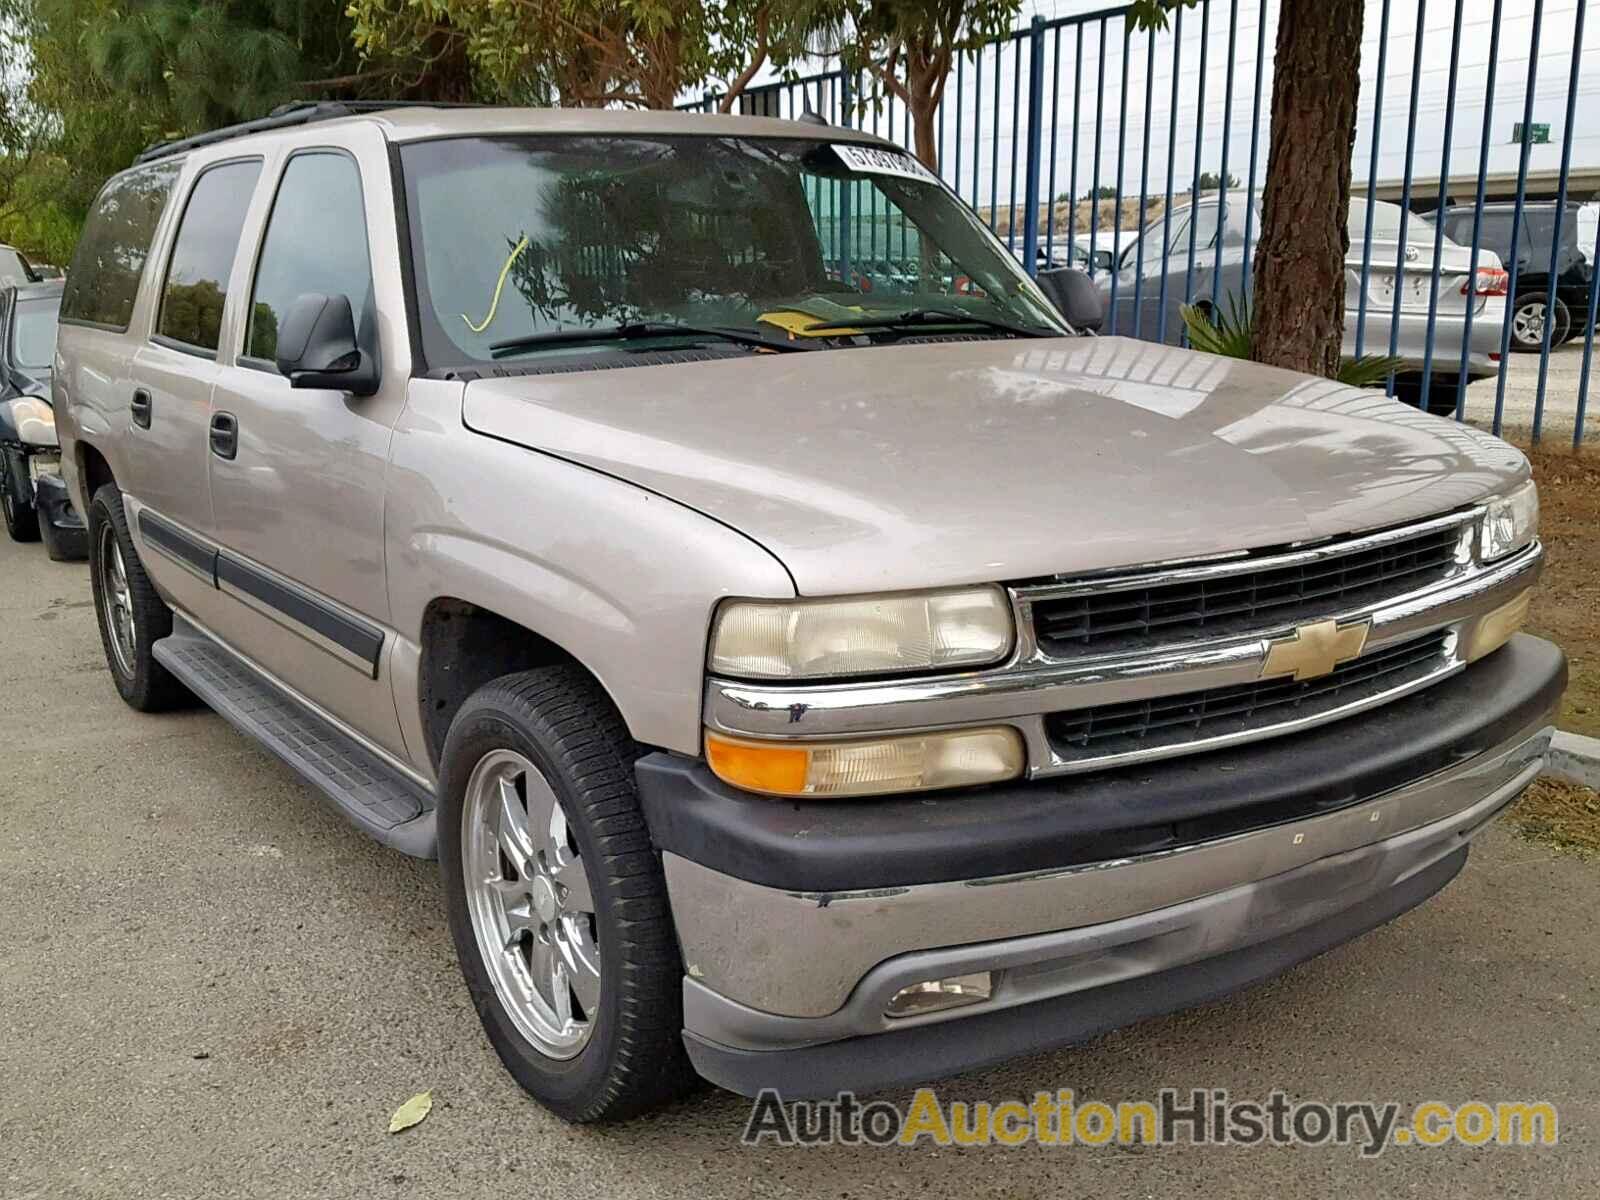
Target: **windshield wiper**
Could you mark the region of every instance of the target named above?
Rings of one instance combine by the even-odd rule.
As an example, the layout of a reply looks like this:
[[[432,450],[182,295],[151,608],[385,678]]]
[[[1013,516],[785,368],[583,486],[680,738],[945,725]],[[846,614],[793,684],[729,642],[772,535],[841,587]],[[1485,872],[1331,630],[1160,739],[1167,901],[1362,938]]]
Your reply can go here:
[[[810,324],[799,331],[808,335],[839,331],[877,329],[915,329],[923,327],[962,324],[977,325],[1021,337],[1047,337],[1056,335],[1044,330],[1031,329],[994,318],[963,311],[934,308],[919,308],[900,313],[881,316],[872,316]]]
[[[759,334],[726,327],[702,326],[673,322],[649,322],[626,323],[542,332],[491,343],[489,350],[492,356],[540,348],[608,341],[624,341],[677,335],[715,339],[732,343],[781,352],[802,351],[816,348],[797,343],[774,341]]]

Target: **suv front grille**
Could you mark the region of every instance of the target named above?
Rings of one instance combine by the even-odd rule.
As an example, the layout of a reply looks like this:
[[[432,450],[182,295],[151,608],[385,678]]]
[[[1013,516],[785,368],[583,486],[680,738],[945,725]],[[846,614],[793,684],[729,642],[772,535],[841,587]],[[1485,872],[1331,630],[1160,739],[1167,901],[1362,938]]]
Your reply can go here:
[[[1393,597],[1444,580],[1454,569],[1462,526],[1453,524],[1403,539],[1287,564],[1270,564],[1184,580],[1033,601],[1033,617],[1039,645],[1046,653],[1115,652],[1201,635],[1212,637],[1290,625],[1380,603]]]
[[[1341,708],[1356,707],[1382,693],[1427,679],[1447,666],[1448,633],[1435,632],[1409,641],[1376,649],[1316,679],[1298,682],[1286,677],[1159,698],[1058,712],[1046,718],[1046,728],[1055,753],[1068,764],[1251,733],[1267,737],[1273,727],[1312,717],[1325,716]]]

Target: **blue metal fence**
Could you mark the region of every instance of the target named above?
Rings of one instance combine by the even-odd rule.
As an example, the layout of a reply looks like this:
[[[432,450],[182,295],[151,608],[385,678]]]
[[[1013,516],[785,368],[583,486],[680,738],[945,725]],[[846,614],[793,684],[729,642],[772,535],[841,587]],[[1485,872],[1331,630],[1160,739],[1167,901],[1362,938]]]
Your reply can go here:
[[[1206,303],[1219,313],[1249,298],[1265,172],[1264,133],[1271,81],[1267,35],[1277,0],[1201,0],[1196,10],[1176,9],[1166,32],[1134,32],[1122,6],[1033,22],[958,60],[936,119],[940,174],[1027,266],[1070,261],[1096,275],[1108,302],[1108,332],[1168,342],[1182,337],[1177,304]],[[1583,440],[1600,289],[1600,237],[1574,251],[1575,199],[1591,199],[1600,187],[1600,150],[1586,166],[1587,194],[1570,186],[1579,96],[1596,94],[1581,76],[1587,0],[1566,0],[1574,28],[1564,92],[1560,172],[1534,181],[1530,169],[1546,8],[1564,0],[1533,0],[1519,114],[1497,94],[1524,47],[1508,43],[1504,0],[1492,0],[1484,81],[1476,170],[1454,171],[1457,107],[1479,102],[1463,62],[1463,32],[1484,29],[1484,0],[1434,0],[1435,11],[1451,10],[1449,24],[1428,28],[1430,0],[1372,0],[1367,40],[1377,65],[1362,89],[1353,199],[1366,202],[1348,268],[1346,352],[1353,358],[1376,351],[1405,359],[1387,383],[1391,395],[1504,428],[1510,389],[1528,383],[1534,348],[1539,354],[1529,432],[1538,441],[1552,402],[1572,413],[1574,445]],[[834,69],[752,89],[739,98],[739,111],[794,118],[808,112],[911,146],[911,120],[903,105],[864,75]],[[876,202],[846,186],[837,200],[841,228],[862,227],[844,239],[843,256],[894,257],[891,231],[851,204]],[[1385,95],[1398,96],[1390,49],[1411,31],[1391,28],[1396,16],[1415,15],[1405,128],[1385,130]],[[1516,175],[1493,170],[1493,153],[1520,117]],[[1442,136],[1437,155],[1419,144],[1419,114],[1437,111],[1442,97]],[[1234,147],[1236,114],[1249,111],[1246,179],[1232,179],[1245,147]],[[1404,134],[1400,179],[1380,179],[1380,163]],[[1223,95],[1207,96],[1215,53],[1225,54]],[[1509,210],[1509,248],[1498,274],[1489,229],[1505,234]],[[1240,43],[1255,46],[1254,68],[1235,80]],[[1192,140],[1191,187],[1184,192],[1179,158]],[[709,93],[691,107],[713,112],[719,97]],[[1386,195],[1399,206],[1377,222]],[[1215,189],[1199,187],[1215,164]],[[1167,103],[1166,121],[1157,120],[1158,95]],[[1215,235],[1199,228],[1215,212]]]

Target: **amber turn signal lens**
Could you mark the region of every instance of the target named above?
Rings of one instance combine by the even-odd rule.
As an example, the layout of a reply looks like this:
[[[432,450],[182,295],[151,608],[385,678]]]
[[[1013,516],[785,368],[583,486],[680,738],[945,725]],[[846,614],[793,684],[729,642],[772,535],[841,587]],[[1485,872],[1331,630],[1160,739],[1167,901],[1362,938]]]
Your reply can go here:
[[[767,793],[799,795],[804,792],[810,757],[809,750],[731,740],[709,734],[705,737],[707,758],[712,771],[722,780],[742,789]]]
[[[745,790],[780,796],[862,796],[978,785],[1016,778],[1025,769],[1026,755],[1020,735],[1012,728],[1000,727],[923,733],[871,740],[794,743],[745,740],[707,731],[705,741],[707,760],[714,773],[726,783]]]

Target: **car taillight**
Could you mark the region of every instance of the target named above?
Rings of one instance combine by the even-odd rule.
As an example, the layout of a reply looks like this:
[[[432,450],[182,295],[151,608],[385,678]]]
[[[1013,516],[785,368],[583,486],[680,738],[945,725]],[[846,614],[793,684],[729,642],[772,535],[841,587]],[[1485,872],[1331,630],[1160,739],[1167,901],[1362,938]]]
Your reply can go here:
[[[1509,274],[1505,270],[1497,268],[1479,268],[1476,274],[1476,286],[1471,293],[1481,297],[1507,296],[1509,289]],[[1464,281],[1460,288],[1460,294],[1466,297],[1469,293],[1468,283]]]

